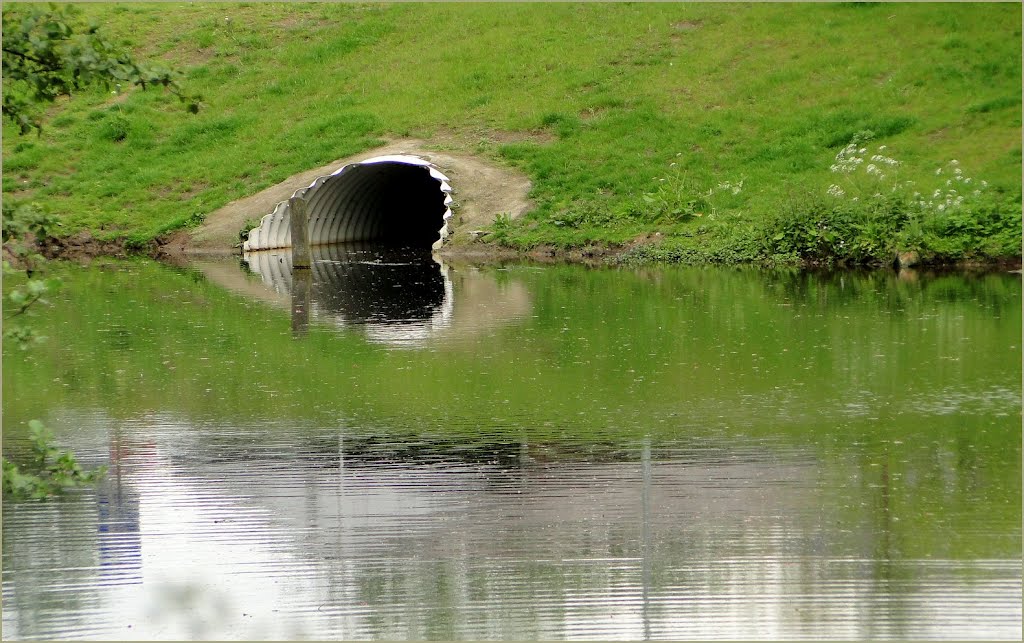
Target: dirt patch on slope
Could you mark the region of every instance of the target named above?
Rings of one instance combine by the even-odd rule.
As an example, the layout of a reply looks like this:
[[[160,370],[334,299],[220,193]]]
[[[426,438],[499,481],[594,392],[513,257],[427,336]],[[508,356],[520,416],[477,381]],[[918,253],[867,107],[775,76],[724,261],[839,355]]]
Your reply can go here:
[[[278,184],[251,196],[232,202],[208,215],[202,226],[193,230],[182,230],[165,239],[161,249],[166,256],[238,253],[239,233],[246,221],[257,219],[271,212],[279,202],[286,200],[298,189],[308,186],[318,177],[328,175],[345,165],[377,156],[400,154],[416,155],[431,162],[450,179],[453,200],[453,217],[449,224],[450,240],[457,241],[471,232],[489,225],[498,214],[508,214],[515,219],[534,207],[528,197],[531,184],[527,177],[515,169],[498,165],[480,156],[447,150],[441,152],[428,142],[415,139],[399,139],[382,146],[297,174]]]

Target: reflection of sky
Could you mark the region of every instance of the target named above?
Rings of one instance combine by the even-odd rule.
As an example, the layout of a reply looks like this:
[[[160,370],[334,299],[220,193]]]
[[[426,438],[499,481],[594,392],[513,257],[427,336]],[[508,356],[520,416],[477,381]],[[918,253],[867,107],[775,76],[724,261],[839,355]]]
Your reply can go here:
[[[77,542],[86,559],[96,555],[91,580],[85,567],[61,571],[73,558],[69,552],[34,568],[28,557],[4,552],[4,625],[9,634],[148,639],[229,638],[700,638],[830,638],[970,636],[996,638],[1020,635],[1020,561],[877,561],[855,550],[829,527],[835,517],[821,510],[820,465],[802,453],[768,454],[750,444],[705,460],[691,452],[685,460],[659,455],[616,462],[532,461],[525,456],[517,466],[458,460],[372,460],[372,453],[353,453],[358,445],[339,438],[337,452],[311,450],[306,436],[285,425],[248,430],[245,457],[231,457],[237,429],[181,424],[170,418],[151,417],[129,428],[137,443],[120,436],[114,454],[125,454],[97,494],[85,494],[77,501],[99,507],[95,538]],[[12,553],[46,534],[38,520],[31,531],[4,529]],[[33,612],[17,595],[35,591],[47,608]],[[56,629],[24,629],[24,612]],[[4,512],[18,526],[21,507]]]
[[[159,487],[159,494],[148,493],[140,508],[143,525],[143,574],[146,590],[140,593],[126,592],[118,602],[134,617],[136,636],[179,639],[221,635],[244,638],[291,638],[305,634],[296,625],[274,617],[277,609],[308,590],[306,584],[292,579],[308,579],[313,565],[299,560],[286,542],[279,542],[266,520],[266,512],[241,505],[229,496],[215,492],[207,482],[189,479],[170,467],[161,466],[148,473]]]

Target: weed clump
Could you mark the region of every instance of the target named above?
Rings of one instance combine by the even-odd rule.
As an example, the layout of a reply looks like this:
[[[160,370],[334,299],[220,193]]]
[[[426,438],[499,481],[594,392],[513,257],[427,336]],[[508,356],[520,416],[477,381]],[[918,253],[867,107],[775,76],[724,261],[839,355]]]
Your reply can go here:
[[[96,135],[99,140],[110,142],[121,142],[128,138],[131,128],[131,123],[127,118],[119,114],[117,114],[105,119],[97,126]]]

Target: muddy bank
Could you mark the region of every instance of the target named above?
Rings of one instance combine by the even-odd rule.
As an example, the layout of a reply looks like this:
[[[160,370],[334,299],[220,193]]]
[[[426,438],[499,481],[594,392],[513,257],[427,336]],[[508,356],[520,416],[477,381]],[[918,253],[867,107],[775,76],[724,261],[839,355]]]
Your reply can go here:
[[[524,251],[487,242],[480,238],[448,243],[434,253],[448,262],[480,265],[525,262],[544,264],[574,263],[592,266],[629,265],[667,265],[672,262],[639,259],[630,253],[643,245],[656,243],[656,235],[646,235],[627,244],[603,245],[593,244],[579,248],[562,248],[544,244]],[[182,230],[161,237],[141,248],[129,248],[124,239],[100,240],[85,231],[66,238],[54,238],[35,244],[36,251],[47,259],[65,260],[85,264],[98,257],[125,258],[131,256],[142,256],[180,267],[188,266],[193,260],[205,256],[241,254],[240,247],[204,250],[188,249],[190,231]],[[912,267],[894,265],[864,266],[834,266],[804,265],[799,268],[815,271],[881,269],[893,269],[904,275],[920,275],[951,272],[1021,272],[1022,263],[1020,256],[990,261],[964,260],[947,263],[923,262]],[[23,267],[10,244],[3,244],[3,258],[15,267]]]
[[[447,244],[434,253],[440,257],[450,261],[474,263],[503,263],[517,261],[528,261],[540,263],[577,263],[595,266],[619,263],[622,256],[630,250],[636,247],[636,243],[625,245],[599,245],[593,244],[578,248],[561,248],[549,245],[542,245],[526,250],[518,250],[478,240],[467,243],[455,243]]]
[[[3,244],[3,259],[16,268],[25,267],[22,258],[25,248],[51,260],[63,260],[86,263],[97,257],[116,257],[123,258],[135,253],[129,249],[125,239],[95,239],[88,230],[64,237],[50,237],[40,240],[31,237],[17,242],[7,242]],[[153,243],[153,252],[147,254],[156,258],[157,244]]]

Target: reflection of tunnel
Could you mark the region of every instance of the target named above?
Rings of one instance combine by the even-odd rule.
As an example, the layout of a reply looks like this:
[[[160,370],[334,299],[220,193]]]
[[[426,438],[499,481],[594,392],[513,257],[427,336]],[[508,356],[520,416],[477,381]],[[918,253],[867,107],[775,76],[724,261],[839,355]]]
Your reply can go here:
[[[364,253],[364,257],[349,255],[348,260],[318,264],[320,278],[314,285],[313,296],[323,312],[343,316],[348,322],[359,323],[386,322],[398,324],[412,324],[430,319],[439,313],[446,298],[446,288],[440,265],[426,252],[403,251],[396,248],[392,253]]]
[[[402,333],[416,332],[416,327],[435,328],[447,325],[452,305],[451,285],[441,265],[434,260],[429,249],[355,243],[317,246],[313,248],[311,307],[315,315],[331,317],[344,324],[365,324],[378,330],[391,330]],[[249,270],[258,274],[277,291],[295,296],[294,279],[290,252],[250,252],[244,257]]]
[[[319,178],[308,187],[295,192],[294,196],[304,200],[309,218],[308,227],[309,241],[312,246],[357,241],[371,241],[384,244],[429,248],[445,236],[451,200],[447,178],[424,160],[410,156],[383,156],[345,166],[329,176]],[[246,251],[291,247],[290,204],[285,200],[261,220],[260,226],[250,231],[244,245]]]

